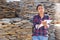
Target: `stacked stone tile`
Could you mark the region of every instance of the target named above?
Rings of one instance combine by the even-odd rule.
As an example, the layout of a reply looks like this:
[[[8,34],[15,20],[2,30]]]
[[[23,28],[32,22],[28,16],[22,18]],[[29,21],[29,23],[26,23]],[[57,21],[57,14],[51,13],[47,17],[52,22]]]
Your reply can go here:
[[[55,25],[55,34],[56,38],[55,36],[56,40],[60,40],[60,33],[59,35],[60,31],[59,32],[60,28],[60,11],[57,9],[60,9],[60,4],[58,2],[55,7],[56,7],[55,11],[56,9],[56,12],[54,16],[56,22]]]
[[[31,22],[30,22],[27,20],[18,20],[20,21],[13,20],[16,22],[10,23],[12,22],[7,22],[9,23],[8,25],[6,21],[5,24],[2,20],[0,23],[0,40],[32,40],[31,36],[32,38],[32,27],[33,27]],[[9,21],[9,20],[8,19],[8,21]]]
[[[20,12],[20,8],[19,10],[20,7],[19,4],[19,1],[15,2],[17,1],[11,2],[2,1],[0,0],[0,18],[9,18],[16,17],[16,14]]]

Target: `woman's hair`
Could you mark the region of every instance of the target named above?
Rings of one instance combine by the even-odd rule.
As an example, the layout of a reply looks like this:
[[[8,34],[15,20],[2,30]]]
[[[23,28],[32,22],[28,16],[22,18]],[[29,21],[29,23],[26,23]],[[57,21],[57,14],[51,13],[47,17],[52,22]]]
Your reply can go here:
[[[37,11],[38,9],[39,6],[45,7],[41,4],[38,4],[36,8]]]

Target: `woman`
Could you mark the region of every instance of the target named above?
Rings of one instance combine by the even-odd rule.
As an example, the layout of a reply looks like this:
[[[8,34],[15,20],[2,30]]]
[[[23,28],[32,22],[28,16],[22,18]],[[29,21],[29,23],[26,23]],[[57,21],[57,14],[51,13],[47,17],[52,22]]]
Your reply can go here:
[[[48,30],[46,30],[50,27],[49,26],[45,20],[49,20],[49,16],[44,15],[44,6],[40,4],[39,4],[36,9],[37,9],[38,13],[38,15],[35,15],[33,18],[33,29],[32,40],[48,40]]]

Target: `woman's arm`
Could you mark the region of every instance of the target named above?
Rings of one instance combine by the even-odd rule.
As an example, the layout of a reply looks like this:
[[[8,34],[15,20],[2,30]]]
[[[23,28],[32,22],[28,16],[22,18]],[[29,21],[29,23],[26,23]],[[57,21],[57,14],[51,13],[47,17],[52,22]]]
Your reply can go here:
[[[43,26],[41,25],[43,24],[38,23],[41,22],[37,20],[39,19],[35,16],[33,19],[33,26],[38,29]]]

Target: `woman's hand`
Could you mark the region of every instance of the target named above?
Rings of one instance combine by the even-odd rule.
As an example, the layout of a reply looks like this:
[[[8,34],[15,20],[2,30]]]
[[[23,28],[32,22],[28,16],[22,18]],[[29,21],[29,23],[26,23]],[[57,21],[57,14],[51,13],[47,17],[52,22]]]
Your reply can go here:
[[[40,22],[44,25],[42,26],[47,26],[47,22],[45,21]]]

